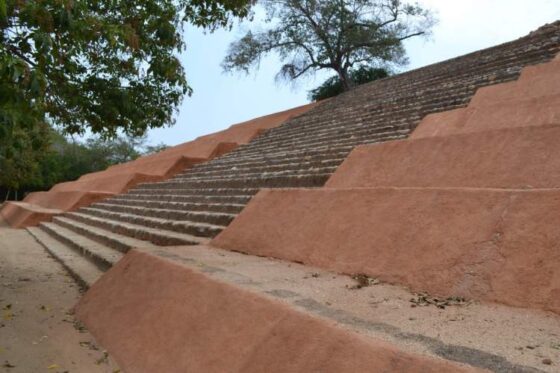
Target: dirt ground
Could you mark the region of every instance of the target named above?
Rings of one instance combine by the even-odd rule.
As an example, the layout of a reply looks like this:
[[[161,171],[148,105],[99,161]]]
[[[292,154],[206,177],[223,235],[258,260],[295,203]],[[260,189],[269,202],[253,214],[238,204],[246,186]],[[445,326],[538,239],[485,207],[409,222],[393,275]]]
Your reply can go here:
[[[58,373],[103,373],[115,373],[121,371],[101,347],[97,346],[92,336],[75,319],[72,314],[72,308],[80,296],[80,289],[68,275],[61,265],[49,256],[46,252],[26,231],[7,228],[4,222],[0,219],[0,373],[33,373],[37,372]]]

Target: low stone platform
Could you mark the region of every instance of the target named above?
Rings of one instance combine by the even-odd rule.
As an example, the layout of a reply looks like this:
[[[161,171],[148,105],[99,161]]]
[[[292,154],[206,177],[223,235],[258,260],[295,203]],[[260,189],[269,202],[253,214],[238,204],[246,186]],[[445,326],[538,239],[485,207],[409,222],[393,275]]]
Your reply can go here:
[[[258,193],[238,217],[219,235],[210,242],[212,246],[243,252],[254,255],[274,257],[316,266],[343,273],[363,273],[391,283],[402,284],[416,291],[428,291],[439,296],[459,296],[523,307],[543,309],[560,313],[560,263],[557,249],[560,238],[559,223],[560,189],[538,191],[452,188],[379,188],[325,189],[264,190]]]
[[[112,353],[124,371],[143,372],[174,372],[193,371],[216,372],[345,372],[370,371],[442,372],[447,371],[554,372],[560,359],[560,352],[555,349],[556,335],[560,335],[560,318],[552,314],[463,301],[441,306],[424,305],[422,300],[431,297],[414,294],[403,288],[386,284],[373,279],[357,281],[349,277],[308,266],[198,246],[153,249],[147,252],[131,251],[93,286],[77,306],[77,315]],[[543,364],[544,359],[550,359],[553,365]]]
[[[354,149],[325,185],[329,188],[398,187],[448,187],[471,188],[516,188],[523,189],[560,188],[560,148],[558,144],[560,137],[560,121],[558,125],[521,127],[462,134],[443,138],[433,137],[394,141],[378,144],[360,146]]]

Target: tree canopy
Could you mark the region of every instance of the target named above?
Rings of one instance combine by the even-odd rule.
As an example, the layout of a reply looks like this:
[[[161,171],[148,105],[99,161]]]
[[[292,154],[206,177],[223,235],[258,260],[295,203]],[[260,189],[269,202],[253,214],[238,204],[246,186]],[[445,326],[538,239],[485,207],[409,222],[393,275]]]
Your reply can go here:
[[[11,157],[10,161],[0,166],[2,170],[0,174],[0,191],[19,191],[23,192],[50,189],[53,185],[61,182],[75,180],[84,174],[104,170],[111,165],[131,161],[141,156],[160,151],[166,148],[165,144],[147,145],[147,136],[133,137],[121,136],[111,139],[104,139],[98,136],[90,137],[83,142],[64,135],[47,127],[41,134],[46,140],[47,145],[39,151],[31,151],[19,153],[17,157]],[[19,193],[20,198],[25,193]]]
[[[212,28],[227,25],[231,17],[247,15],[250,0],[224,0],[220,1],[198,0],[187,1],[161,0],[119,1],[57,0],[31,1],[0,0],[0,66],[2,82],[0,89],[0,124],[9,129],[20,123],[51,121],[68,133],[82,133],[87,129],[106,136],[114,136],[119,129],[130,135],[142,134],[147,129],[172,124],[174,111],[184,95],[191,92],[177,54],[185,48],[181,33],[182,22],[189,21],[200,26]]]
[[[34,173],[43,150],[50,145],[44,133],[53,125],[67,134],[83,134],[86,130],[110,139],[121,132],[129,136],[140,136],[149,128],[156,128],[173,124],[175,111],[185,94],[192,92],[177,54],[186,49],[182,36],[182,26],[187,22],[212,30],[230,25],[233,19],[247,17],[253,0],[140,0],[132,1],[52,0],[0,0],[0,173],[15,186]]]
[[[405,1],[395,0],[263,0],[267,16],[267,28],[261,31],[249,31],[242,37],[231,44],[228,53],[223,62],[224,71],[242,71],[247,72],[252,68],[257,67],[262,57],[274,51],[284,61],[277,77],[293,80],[322,69],[336,71],[344,90],[351,88],[353,83],[349,76],[350,70],[356,70],[361,66],[379,67],[391,65],[402,65],[407,62],[403,41],[418,36],[428,36],[435,21],[431,11]]]

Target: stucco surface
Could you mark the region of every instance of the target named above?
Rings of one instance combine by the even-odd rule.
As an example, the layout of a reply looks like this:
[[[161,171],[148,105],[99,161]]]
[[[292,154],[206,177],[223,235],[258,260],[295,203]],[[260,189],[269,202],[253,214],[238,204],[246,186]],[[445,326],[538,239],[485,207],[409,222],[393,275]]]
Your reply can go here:
[[[327,182],[326,187],[337,188],[376,187],[472,187],[495,188],[522,188],[526,189],[545,188],[560,188],[560,126],[550,125],[548,126],[512,128],[506,129],[451,136],[444,138],[431,137],[412,140],[402,140],[362,146],[355,148]]]
[[[51,209],[29,204],[25,202],[16,202],[8,201],[3,204],[0,214],[8,225],[14,228],[22,228],[38,224],[42,221],[50,221],[52,217],[62,212],[61,210],[55,209]]]
[[[133,250],[129,253],[88,291],[76,307],[76,315],[104,347],[108,348],[121,368],[127,372],[352,372],[450,372],[473,371],[458,365],[400,351],[392,345],[341,329],[334,324],[299,312],[280,302],[269,299],[227,283],[217,281],[174,262]]]
[[[559,190],[539,191],[472,189],[379,188],[361,189],[325,189],[263,190],[256,195],[240,215],[220,234],[211,242],[212,246],[259,255],[280,258],[309,264],[345,273],[364,273],[391,283],[403,284],[415,291],[427,291],[436,295],[459,296],[523,307],[536,308],[560,313],[560,258],[558,247],[560,240],[559,224],[560,194]]]

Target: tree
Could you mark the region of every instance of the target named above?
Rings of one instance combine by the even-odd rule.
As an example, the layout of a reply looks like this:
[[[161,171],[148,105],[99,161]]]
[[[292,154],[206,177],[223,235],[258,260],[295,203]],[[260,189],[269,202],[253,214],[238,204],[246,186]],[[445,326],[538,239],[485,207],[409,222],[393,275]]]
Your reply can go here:
[[[14,141],[14,149],[26,149],[30,151],[18,151],[16,155],[9,158],[3,156],[5,149],[0,148],[0,191],[2,196],[6,195],[8,191],[14,191],[22,198],[26,192],[40,190],[47,190],[57,183],[74,180],[85,174],[104,170],[111,165],[131,161],[141,156],[146,155],[165,148],[164,144],[153,146],[146,145],[146,136],[133,138],[125,136],[119,136],[113,139],[104,139],[98,136],[88,138],[86,141],[80,141],[64,135],[45,126],[43,132],[37,134],[34,138],[39,137],[43,140],[38,143],[43,147],[39,150],[28,146],[20,147],[21,141],[29,139],[25,132],[23,137]]]
[[[158,153],[165,150],[169,148],[169,146],[164,143],[161,142],[161,143],[153,145],[146,145],[144,149],[144,154],[147,155]]]
[[[274,51],[284,62],[277,77],[293,80],[322,69],[333,70],[337,73],[344,91],[350,89],[353,83],[349,76],[350,71],[364,65],[371,67],[393,65],[404,65],[407,61],[402,41],[418,36],[428,36],[435,21],[432,13],[416,4],[410,4],[399,0],[264,0],[269,28],[258,32],[249,31],[241,38],[231,44],[223,63],[224,71],[248,71],[259,64],[262,57]]]
[[[0,185],[9,190],[17,190],[25,181],[35,179],[39,173],[39,164],[44,158],[48,150],[49,143],[48,140],[50,128],[43,124],[32,128],[23,128],[19,127],[13,128],[5,138],[6,140],[4,144],[0,143]]]
[[[185,94],[190,94],[191,90],[177,56],[186,47],[180,35],[185,21],[211,30],[230,25],[233,19],[247,17],[252,0],[144,0],[130,1],[52,0],[0,0],[0,183],[9,184],[14,188],[34,175],[43,152],[49,145],[49,136],[43,136],[50,126],[55,125],[67,134],[82,134],[87,130],[107,138],[114,138],[120,130],[131,137],[141,135],[149,128],[156,128],[173,124],[175,110]]]
[[[86,130],[108,137],[114,137],[119,129],[130,135],[139,135],[149,128],[156,128],[173,123],[175,110],[184,95],[192,93],[177,55],[185,46],[181,36],[181,28],[185,20],[210,29],[229,24],[231,17],[247,16],[251,0],[147,0],[125,1],[57,0],[30,1],[0,0],[0,125],[9,131],[16,126],[33,126],[46,121],[60,126],[66,133],[81,134]]]
[[[317,101],[336,96],[344,91],[342,83],[338,75],[336,75],[328,79],[318,87],[310,91],[308,96],[311,101]],[[361,85],[376,80],[384,78],[389,76],[389,72],[383,68],[374,68],[366,66],[360,66],[358,69],[349,71],[349,78],[353,85]]]

